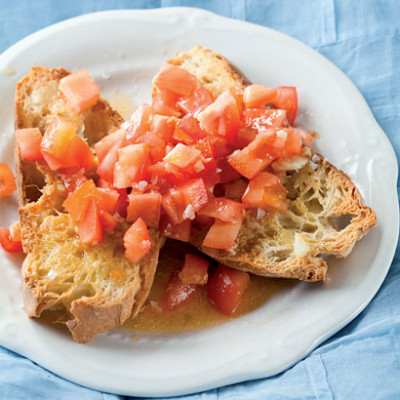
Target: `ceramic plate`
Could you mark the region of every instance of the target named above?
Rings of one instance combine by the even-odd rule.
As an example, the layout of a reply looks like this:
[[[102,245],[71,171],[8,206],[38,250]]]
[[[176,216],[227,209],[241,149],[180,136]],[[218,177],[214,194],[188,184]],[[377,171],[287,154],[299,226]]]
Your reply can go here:
[[[245,380],[270,376],[286,369],[304,357],[313,349],[349,322],[365,308],[377,291],[387,274],[398,238],[397,168],[396,158],[387,138],[374,119],[365,101],[356,88],[342,72],[321,55],[294,39],[272,30],[247,23],[228,19],[197,9],[172,8],[147,11],[115,11],[86,15],[60,23],[33,34],[15,45],[0,56],[0,157],[2,162],[13,163],[13,103],[15,83],[34,65],[63,66],[69,69],[87,68],[101,86],[104,93],[112,97],[119,90],[128,99],[132,97],[137,104],[149,99],[152,77],[163,62],[177,51],[185,51],[199,44],[221,53],[246,74],[251,81],[272,86],[293,85],[298,88],[300,103],[299,125],[319,132],[318,150],[349,175],[358,187],[366,203],[376,210],[379,227],[359,243],[346,260],[329,259],[328,281],[324,284],[299,283],[294,289],[283,291],[262,307],[248,315],[217,327],[185,334],[167,335],[136,334],[116,329],[107,334],[100,335],[87,345],[78,345],[66,333],[25,317],[19,290],[19,270],[22,258],[2,254],[0,288],[0,344],[27,357],[53,372],[74,382],[100,390],[127,395],[164,396],[190,393]],[[6,226],[17,218],[16,197],[1,200],[0,225]]]

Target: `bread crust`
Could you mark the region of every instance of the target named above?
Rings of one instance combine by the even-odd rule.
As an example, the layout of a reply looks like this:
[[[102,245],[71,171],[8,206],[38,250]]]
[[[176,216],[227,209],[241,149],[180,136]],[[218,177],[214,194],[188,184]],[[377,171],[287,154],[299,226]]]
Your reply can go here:
[[[304,175],[318,180],[318,187],[329,192],[333,197],[327,200],[315,197],[314,201],[322,201],[323,209],[316,217],[317,221],[315,225],[318,237],[314,238],[309,232],[304,231],[303,226],[309,222],[305,216],[313,217],[311,210],[304,210],[307,206],[307,202],[298,201],[299,193],[292,199],[288,199],[289,211],[286,215],[294,226],[285,227],[283,222],[278,220],[282,217],[277,212],[272,216],[268,213],[260,224],[249,211],[234,246],[230,251],[211,249],[202,245],[207,229],[194,229],[191,241],[199,250],[220,262],[237,269],[268,277],[297,279],[310,282],[325,281],[328,267],[322,256],[331,255],[338,257],[345,257],[350,253],[356,242],[376,226],[376,215],[372,209],[362,204],[358,190],[347,175],[335,167],[317,153],[311,153],[306,167],[293,173],[291,178],[287,179],[285,185],[290,193],[293,189],[292,184],[296,177]],[[222,56],[208,49],[198,46],[186,53],[177,53],[169,62],[185,69],[197,76],[199,82],[217,97],[226,87],[242,89],[251,82],[245,77]],[[294,240],[296,231],[301,234],[309,249],[305,255],[296,255]],[[334,218],[351,214],[351,222],[343,229],[334,228]],[[318,169],[306,175],[305,171],[318,164]],[[266,234],[272,227],[274,232],[271,237]],[[304,216],[297,216],[299,206]],[[312,187],[304,187],[304,193]]]
[[[66,191],[55,172],[50,171],[43,162],[28,162],[21,159],[18,147],[15,146],[16,173],[23,248],[27,256],[21,269],[21,290],[27,315],[31,317],[39,317],[44,310],[59,310],[61,314],[56,321],[65,324],[77,342],[86,343],[99,333],[105,332],[116,326],[120,326],[129,318],[137,314],[146,299],[153,281],[159,253],[163,240],[157,230],[150,230],[152,249],[139,263],[133,264],[125,259],[122,241],[123,233],[128,228],[121,223],[117,228],[118,239],[108,237],[107,242],[99,245],[85,246],[75,237],[75,226],[69,215],[62,212],[62,204],[67,195]],[[68,71],[62,68],[50,68],[34,67],[17,85],[15,107],[15,129],[38,127],[43,134],[47,125],[54,115],[62,115],[85,127],[84,135],[89,144],[93,144],[103,136],[118,128],[123,121],[122,117],[105,101],[100,99],[96,105],[81,115],[76,115],[64,101],[58,90],[58,81],[68,75]],[[96,282],[96,288],[109,284],[118,288],[119,292],[115,295],[106,294],[107,290],[91,292],[91,283],[84,280],[71,284],[63,291],[57,292],[57,284],[64,284],[59,277],[51,279],[42,270],[47,268],[47,259],[41,260],[41,254],[47,252],[48,242],[56,241],[56,254],[65,268],[64,275],[71,274],[68,270],[69,256],[75,252],[84,256],[95,258],[96,251],[102,251],[110,265],[124,263],[124,270],[131,274],[130,280],[125,283],[108,277],[114,272],[111,267],[101,282]],[[58,227],[65,239],[54,238]],[[74,262],[80,262],[79,256]]]

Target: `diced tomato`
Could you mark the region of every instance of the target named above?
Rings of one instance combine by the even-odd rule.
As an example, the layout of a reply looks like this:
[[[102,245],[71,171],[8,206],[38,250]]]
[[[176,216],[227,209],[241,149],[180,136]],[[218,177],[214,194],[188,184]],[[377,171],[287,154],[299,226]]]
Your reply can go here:
[[[119,194],[115,189],[107,188],[103,188],[97,187],[96,192],[96,197],[95,199],[96,203],[102,210],[110,212],[111,211],[115,211],[118,201],[120,195]]]
[[[172,164],[163,161],[149,166],[148,171],[150,175],[152,184],[159,186],[160,190],[166,189],[172,185],[176,185],[186,181],[187,179],[187,175],[185,171],[178,167]]]
[[[235,143],[237,147],[237,148],[241,149],[245,147],[255,139],[257,135],[257,132],[251,129],[245,127],[238,130],[236,137]]]
[[[148,227],[157,228],[159,225],[161,206],[162,197],[160,193],[151,192],[153,193],[136,194],[132,194],[128,195],[129,199],[129,205],[127,211],[127,221],[132,222],[136,221],[140,217],[142,217]]]
[[[63,203],[63,207],[67,210],[71,217],[75,222],[81,221],[85,213],[88,206],[89,200],[94,200],[97,194],[97,190],[94,184],[93,180],[89,180],[76,189],[73,193],[71,193]]]
[[[173,188],[163,195],[162,202],[162,207],[165,212],[169,217],[173,224],[178,224],[185,219],[184,214],[187,206],[182,192]],[[194,212],[192,209],[193,217],[194,219]]]
[[[187,145],[192,145],[195,143],[195,139],[193,138],[177,126],[174,131],[173,134],[172,138],[174,143],[183,143]]]
[[[81,242],[85,244],[95,244],[101,242],[103,237],[103,230],[99,213],[99,210],[93,198],[89,198],[87,204],[86,208],[81,219],[78,225],[78,232]]]
[[[62,163],[64,167],[75,167],[82,168],[87,171],[96,165],[96,161],[92,152],[85,140],[76,135],[72,139],[68,147],[67,152],[63,158]]]
[[[304,129],[300,127],[295,127],[297,128],[293,128],[295,132],[299,133],[302,139],[303,143],[307,145],[311,145],[312,144],[314,140],[314,136],[310,133]]]
[[[205,227],[210,228],[213,224],[215,220],[215,219],[204,215],[200,215],[197,213],[195,218],[194,221],[195,224],[201,227]]]
[[[183,69],[169,63],[165,63],[153,80],[153,84],[160,90],[164,90],[172,92],[177,94],[181,96],[190,96],[194,91],[197,85],[197,79],[194,75]]]
[[[243,217],[245,212],[245,208],[242,204],[232,200],[225,198],[221,197],[217,198],[212,196],[205,205],[198,211],[198,215],[204,215],[209,217],[216,218],[222,221],[231,223],[235,223],[243,220]]]
[[[89,108],[95,105],[98,101],[100,93],[100,89],[94,80],[84,68],[61,79],[59,84],[59,88],[76,113],[80,113]]]
[[[252,129],[257,132],[272,127],[284,127],[288,126],[287,113],[285,110],[277,109],[244,109],[244,119],[245,127]]]
[[[209,136],[208,139],[212,146],[213,151],[215,159],[219,159],[228,155],[232,153],[233,149],[232,143],[234,143],[234,141],[233,140],[229,141],[224,138],[215,136]]]
[[[125,257],[133,263],[135,263],[142,259],[143,256],[150,251],[151,247],[151,241],[149,233],[146,224],[142,218],[138,218],[131,226],[126,232],[123,239],[125,248]]]
[[[126,135],[124,130],[120,129],[104,137],[94,145],[96,153],[100,162],[114,149],[118,149],[122,147],[126,144]]]
[[[249,182],[247,189],[242,198],[243,203],[252,208],[258,208],[275,211],[287,211],[286,195],[286,189],[282,184],[277,176],[271,173],[265,172],[261,172]]]
[[[8,165],[4,163],[0,163],[0,198],[8,196],[12,194],[16,189],[16,184],[14,175],[11,169]]]
[[[250,179],[253,177],[270,164],[274,159],[280,155],[284,155],[283,151],[284,143],[280,143],[280,139],[277,135],[274,129],[269,129],[259,133],[253,141],[247,146],[241,150],[237,150],[228,157],[228,161],[233,168],[246,178]]]
[[[137,143],[147,143],[149,147],[149,151],[151,159],[153,163],[161,161],[165,157],[166,151],[166,145],[165,140],[161,138],[154,133],[149,132],[137,139]]]
[[[126,189],[116,189],[119,194],[119,196],[115,209],[118,214],[122,217],[125,218],[127,214],[127,209],[129,201],[127,191]]]
[[[193,209],[196,213],[203,205],[207,203],[208,197],[206,189],[203,180],[200,178],[197,179],[192,179],[176,188],[174,189],[178,190],[183,193],[183,197],[187,207],[189,204]]]
[[[297,131],[293,129],[288,129],[287,131],[287,135],[285,143],[285,155],[297,155],[301,153],[303,141],[302,139],[302,135]]]
[[[199,290],[199,286],[195,285],[185,284],[180,280],[178,271],[174,271],[171,275],[169,282],[165,290],[165,300],[164,298],[165,308],[170,311],[178,308],[192,300],[194,295],[197,290]]]
[[[12,241],[17,242],[21,242],[22,238],[21,225],[19,220],[10,225],[9,229],[10,233],[10,237]]]
[[[187,219],[182,222],[177,224],[173,224],[168,216],[164,214],[160,219],[160,224],[159,228],[161,233],[169,238],[185,242],[189,242],[190,237],[191,233],[191,220]]]
[[[237,200],[241,200],[242,197],[247,188],[248,184],[245,180],[241,179],[238,179],[238,180],[224,184],[224,196],[230,199]]]
[[[185,145],[181,143],[178,143],[164,158],[163,160],[176,166],[180,168],[186,169],[190,167],[195,167],[196,163],[201,162],[201,152],[198,150]]]
[[[276,97],[273,104],[276,108],[286,110],[287,114],[287,119],[291,126],[294,124],[296,118],[298,106],[298,100],[296,87],[283,86],[276,88],[277,92]]]
[[[160,115],[157,114],[153,116],[153,119],[150,132],[155,134],[166,142],[170,141],[175,130],[177,123],[177,118]]]
[[[208,278],[208,270],[210,263],[207,259],[194,254],[186,254],[184,264],[182,269],[178,274],[181,281],[185,284],[203,285],[207,284]]]
[[[243,271],[238,271],[220,264],[209,280],[207,287],[207,294],[210,301],[219,312],[228,316],[232,315],[237,309],[240,303],[244,293],[249,283],[250,278],[249,274]]]
[[[68,152],[68,148],[72,140],[76,135],[77,128],[76,124],[62,117],[57,116],[53,118],[48,126],[42,139],[41,146],[40,145],[41,152],[48,165],[51,170],[57,170],[62,166],[69,167],[76,165],[65,165],[65,156]]]
[[[132,182],[137,182],[143,179],[148,162],[149,156],[149,147],[147,143],[142,143],[136,144],[129,145],[118,150],[118,160],[114,168],[114,180],[113,185],[117,188],[124,188],[132,186]]]
[[[195,141],[195,143],[191,146],[199,150],[204,158],[209,158],[213,159],[214,157],[214,153],[213,148],[208,138],[203,138],[205,139],[200,139]]]
[[[58,172],[64,185],[68,192],[73,192],[88,180],[85,175],[85,170],[82,168],[77,167],[73,168],[61,168]]]
[[[224,183],[234,181],[241,178],[241,176],[229,163],[225,158],[218,160],[217,165],[219,173],[220,181],[220,183]]]
[[[117,221],[113,215],[108,212],[101,209],[100,208],[99,213],[100,221],[102,226],[104,230],[111,231],[113,231],[116,225],[117,225]]]
[[[193,114],[211,104],[213,101],[212,95],[210,94],[208,90],[201,86],[198,86],[194,91],[189,97],[182,98],[177,104],[187,115],[189,113]]]
[[[244,102],[246,108],[260,108],[269,103],[272,103],[275,99],[277,91],[274,89],[263,85],[257,84],[253,84],[246,87],[244,91]]]
[[[29,128],[25,129],[19,129],[15,131],[16,139],[19,148],[21,157],[26,160],[42,160],[43,156],[40,150],[41,140],[42,142],[42,136],[40,130],[37,128]]]
[[[3,249],[8,252],[17,252],[22,251],[22,244],[20,240],[19,241],[15,241],[11,238],[10,234],[10,230],[5,228],[0,228],[0,243]]]
[[[200,127],[200,123],[199,122],[193,115],[194,114],[186,114],[182,119],[177,126],[188,135],[192,138],[197,140],[198,139],[203,139],[207,136],[205,131]]]
[[[230,249],[234,246],[236,238],[241,228],[242,221],[231,223],[224,222],[216,219],[214,223],[209,230],[203,242],[203,246],[219,249]]]
[[[152,103],[152,109],[158,114],[165,116],[176,117],[180,117],[181,113],[176,107],[176,102],[181,97],[171,92],[165,91],[158,91],[153,98]]]
[[[208,106],[197,115],[197,119],[199,120],[201,128],[211,135],[221,136],[230,141],[233,139],[240,127],[241,123],[241,112],[239,106],[238,101],[230,89],[226,89],[212,104]]]
[[[145,134],[150,128],[150,118],[153,113],[151,106],[145,103],[144,103],[133,113],[129,120],[125,122],[121,127],[125,130],[127,142],[131,144],[135,143],[137,139]]]
[[[195,173],[196,177],[203,179],[204,184],[207,189],[214,186],[220,182],[220,173],[219,175],[218,170],[217,163],[212,159],[204,159],[203,162],[204,169],[199,172]]]

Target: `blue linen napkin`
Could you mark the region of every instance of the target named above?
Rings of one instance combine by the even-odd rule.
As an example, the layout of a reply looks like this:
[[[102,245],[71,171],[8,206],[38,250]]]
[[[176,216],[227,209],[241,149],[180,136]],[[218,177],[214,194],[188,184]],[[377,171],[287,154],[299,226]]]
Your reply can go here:
[[[194,6],[207,9],[226,16],[245,20],[273,28],[297,38],[316,49],[333,62],[349,76],[364,95],[378,122],[390,139],[398,158],[400,153],[400,137],[397,133],[400,123],[400,6],[398,0],[353,0],[314,0],[305,2],[294,0],[235,0],[223,1],[201,0],[196,1],[182,0],[141,1],[117,0],[112,2],[104,0],[71,1],[67,2],[44,0],[31,1],[27,0],[14,1],[0,0],[0,52],[32,32],[61,20],[89,12],[111,9],[134,8],[150,8],[172,6]],[[359,317],[289,370],[274,377],[229,386],[179,398],[209,400],[218,399],[400,399],[400,251],[398,246],[390,271],[382,287],[375,298]],[[123,397],[90,390],[61,379],[27,359],[0,347],[0,399],[52,399],[56,400],[73,399],[91,400],[98,399],[117,400],[128,399]]]

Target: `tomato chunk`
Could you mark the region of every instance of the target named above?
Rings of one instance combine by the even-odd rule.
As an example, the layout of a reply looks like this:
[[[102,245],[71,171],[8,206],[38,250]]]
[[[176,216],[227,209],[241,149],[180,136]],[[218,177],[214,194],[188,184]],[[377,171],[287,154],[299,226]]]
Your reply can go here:
[[[152,100],[152,109],[158,114],[165,116],[176,117],[180,117],[181,113],[176,107],[176,102],[180,96],[175,94],[175,93],[164,90],[162,91],[158,91],[155,95]]]
[[[207,259],[194,254],[186,254],[184,264],[182,269],[178,274],[181,281],[185,284],[203,285],[207,284],[208,278],[208,270],[210,263]]]
[[[165,157],[166,151],[166,145],[165,140],[155,134],[156,133],[149,132],[137,139],[137,143],[147,143],[149,148],[149,154],[153,163],[161,161]]]
[[[182,109],[185,113],[189,113],[193,114],[200,110],[204,108],[213,102],[212,96],[208,90],[201,86],[198,86],[190,96],[183,98],[177,103],[178,107]]]
[[[117,223],[117,221],[113,215],[108,212],[101,209],[100,208],[99,213],[100,221],[102,226],[104,230],[111,231],[116,227]]]
[[[149,147],[147,143],[142,143],[140,144],[135,144],[129,145],[118,150],[118,160],[114,168],[114,180],[113,185],[117,188],[124,188],[132,186],[133,182],[137,182],[143,179],[146,167],[147,167],[149,154]]]
[[[16,139],[17,143],[20,151],[21,157],[26,160],[42,160],[43,156],[40,150],[41,140],[42,142],[42,136],[40,130],[37,128],[29,128],[25,129],[20,129],[15,131]]]
[[[219,312],[227,316],[232,315],[237,309],[240,303],[244,293],[249,283],[250,277],[248,273],[241,271],[235,270],[220,264],[209,280],[207,287],[207,294],[210,301]]]
[[[250,181],[246,190],[242,198],[243,203],[252,208],[259,208],[272,211],[287,211],[286,195],[287,191],[276,175],[266,172],[262,172],[255,177]]]
[[[223,249],[227,250],[232,248],[234,246],[236,238],[241,228],[242,224],[242,220],[238,222],[233,223],[229,223],[221,221],[217,219],[215,221],[209,230],[203,242],[203,246],[219,249]]]
[[[86,171],[95,166],[96,162],[93,154],[88,144],[79,136],[75,135],[72,139],[68,147],[67,152],[62,162],[64,167],[73,167],[82,168]]]
[[[190,96],[196,88],[197,84],[197,79],[194,75],[183,69],[169,63],[165,63],[153,80],[153,84],[160,90],[166,90],[177,94],[183,96]]]
[[[122,147],[126,144],[126,135],[124,130],[120,129],[104,137],[94,145],[96,153],[100,162],[114,149],[118,149]]]
[[[173,224],[168,216],[164,214],[160,219],[160,224],[159,228],[161,233],[169,238],[185,242],[189,242],[190,237],[191,233],[191,220],[187,219],[182,222],[177,224]]]
[[[208,134],[222,136],[228,140],[232,140],[239,129],[241,124],[241,117],[238,102],[233,93],[227,88],[212,104],[208,106],[199,113],[198,113],[197,118],[200,123],[200,127],[205,130]]]
[[[84,210],[82,217],[78,225],[78,232],[81,242],[85,244],[95,244],[101,242],[103,237],[103,230],[99,213],[99,210],[94,200],[95,199],[88,199],[86,210]]]
[[[241,200],[242,197],[247,188],[248,185],[247,181],[246,181],[242,179],[238,179],[238,180],[224,184],[224,196],[230,199],[237,200]]]
[[[220,197],[211,197],[209,200],[198,212],[199,215],[204,215],[209,217],[216,218],[222,221],[232,223],[238,222],[243,220],[245,209],[243,204],[237,202],[226,198]]]
[[[155,134],[166,142],[170,141],[175,130],[177,123],[177,118],[160,115],[157,114],[153,116],[153,118],[150,132]]]
[[[161,204],[162,198],[161,194],[153,192],[153,193],[136,194],[132,194],[128,195],[129,199],[129,203],[127,211],[127,221],[132,222],[136,221],[140,217],[142,217],[148,227],[158,228],[159,224],[161,208]]]
[[[93,181],[89,180],[76,189],[73,193],[71,193],[63,203],[63,207],[67,210],[71,217],[75,222],[81,221],[85,213],[88,206],[89,200],[94,199],[97,194],[96,188]]]
[[[243,97],[246,108],[260,108],[268,103],[272,103],[275,99],[277,91],[274,89],[263,85],[257,84],[252,84],[245,88]]]
[[[133,144],[137,139],[145,134],[149,130],[150,126],[150,118],[153,113],[153,111],[149,105],[145,103],[138,108],[132,115],[129,120],[122,124],[121,128],[125,130],[128,143]]]
[[[298,99],[296,87],[283,86],[276,88],[277,92],[276,97],[273,104],[276,108],[286,110],[287,114],[287,119],[291,126],[294,124],[296,118],[298,106]]]
[[[186,114],[181,120],[177,126],[181,130],[192,138],[197,140],[198,139],[203,139],[206,137],[206,133],[200,126],[200,125],[199,121],[195,118],[193,114]]]
[[[196,165],[196,163],[201,163],[201,152],[198,150],[185,145],[181,143],[178,143],[164,158],[163,160],[172,164],[180,168],[186,169],[187,168],[192,167]]]
[[[287,113],[285,110],[277,109],[244,109],[244,119],[245,127],[253,130],[256,132],[272,127],[284,127],[288,126]]]
[[[8,165],[4,163],[0,163],[0,198],[8,196],[12,194],[16,189],[16,184],[14,175],[11,169]]]
[[[94,80],[85,69],[82,69],[65,77],[60,80],[59,88],[76,113],[80,113],[93,106],[98,102],[100,91],[99,87]]]
[[[3,249],[8,252],[17,252],[22,251],[22,244],[20,240],[16,241],[12,239],[10,234],[10,230],[5,228],[0,228],[0,243]]]
[[[142,218],[138,218],[131,226],[126,232],[123,239],[125,248],[125,255],[128,260],[134,263],[138,262],[151,248],[151,242],[149,233],[146,224]]]
[[[193,299],[194,295],[199,288],[199,286],[195,285],[185,284],[179,279],[178,271],[174,271],[171,275],[169,282],[165,290],[165,299],[164,297],[165,308],[169,311],[176,309],[187,303]]]
[[[219,171],[220,183],[225,183],[235,181],[241,178],[241,176],[230,164],[226,158],[221,158],[223,159],[218,160],[217,164],[218,170]]]
[[[22,238],[21,225],[19,220],[10,225],[9,229],[10,233],[10,237],[12,241],[17,242],[21,242]]]
[[[103,210],[106,211],[115,211],[118,201],[119,197],[119,193],[115,189],[107,188],[103,188],[98,187],[96,190],[95,200],[97,205]]]

